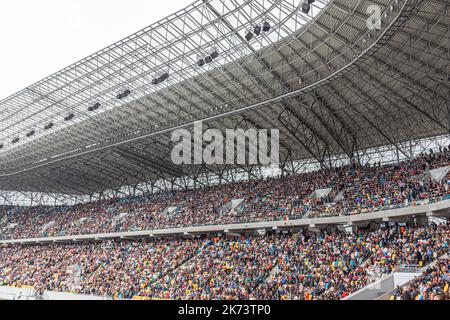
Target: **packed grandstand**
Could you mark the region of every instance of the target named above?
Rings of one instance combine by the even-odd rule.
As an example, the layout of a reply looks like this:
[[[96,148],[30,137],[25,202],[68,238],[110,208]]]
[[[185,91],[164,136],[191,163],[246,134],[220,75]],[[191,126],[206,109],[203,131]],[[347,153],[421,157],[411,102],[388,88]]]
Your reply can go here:
[[[7,114],[0,130],[0,299],[90,298],[126,300],[336,300],[365,299],[416,300],[449,300],[450,137],[450,56],[450,6],[446,0],[386,0],[370,1],[326,0],[266,1],[202,0],[0,102],[0,108]],[[189,130],[198,121],[221,132],[234,128],[266,130],[280,129],[280,161],[274,168],[251,164],[176,164],[170,159],[173,143],[169,133],[177,129]],[[368,30],[368,14],[371,4],[379,7],[381,25]],[[248,152],[245,146],[236,152]]]
[[[388,274],[401,264],[427,264],[448,252],[450,229],[446,225],[426,227],[389,228],[372,232],[363,232],[353,235],[339,233],[319,234],[306,232],[289,235],[270,235],[262,237],[223,238],[219,237],[190,240],[167,240],[120,242],[113,242],[106,246],[99,244],[38,245],[25,247],[15,246],[1,249],[0,280],[6,286],[31,286],[39,290],[76,292],[111,297],[118,299],[146,298],[159,299],[232,299],[236,300],[257,299],[335,300],[343,298],[367,285],[374,274]],[[429,299],[436,289],[448,299],[448,264],[444,268],[441,281],[423,284],[417,291],[411,291],[412,299]],[[80,282],[76,283],[68,266],[76,265],[80,268],[81,276]]]
[[[391,165],[353,165],[314,172],[283,177],[253,180],[198,189],[167,192],[123,198],[115,198],[92,203],[69,206],[43,207],[4,207],[0,209],[0,239],[20,239],[148,230],[223,224],[229,224],[337,216],[357,215],[382,210],[412,206],[450,199],[450,173],[439,181],[434,181],[427,174],[433,169],[450,167],[450,151],[445,146],[441,153],[422,154],[411,161],[405,161]],[[326,196],[317,199],[314,190],[330,188]],[[228,210],[227,205],[235,199],[243,201],[233,210]],[[173,208],[170,213],[168,208]]]
[[[372,231],[317,233],[305,231],[261,236],[203,236],[196,239],[117,241],[89,244],[54,244],[22,246],[6,246],[0,250],[0,285],[17,287],[30,286],[38,290],[64,291],[103,296],[119,299],[145,298],[160,299],[341,299],[363,288],[374,280],[373,276],[389,274],[402,265],[427,265],[448,253],[450,230],[445,223],[438,225],[398,227],[392,226]],[[19,207],[3,207],[1,217],[2,239],[19,239],[171,228],[204,224],[237,223],[276,220],[301,219],[307,216],[321,217],[366,214],[371,212],[440,201],[448,198],[450,178],[434,183],[424,174],[431,169],[450,165],[450,151],[444,148],[441,153],[424,154],[411,161],[385,166],[352,166],[287,177],[244,182],[198,190],[173,192],[118,199],[72,206],[23,208]],[[448,299],[448,258],[440,262],[441,273],[409,293],[408,299],[428,299],[440,294],[441,299]],[[316,188],[331,187],[333,191],[324,198],[316,199],[308,198]],[[234,198],[244,199],[240,207],[231,212],[219,210]],[[71,266],[76,266],[80,271],[78,282],[74,278]],[[163,212],[168,206],[180,208],[169,214]],[[332,195],[342,194],[342,200],[335,202]],[[395,296],[407,299],[401,292]]]

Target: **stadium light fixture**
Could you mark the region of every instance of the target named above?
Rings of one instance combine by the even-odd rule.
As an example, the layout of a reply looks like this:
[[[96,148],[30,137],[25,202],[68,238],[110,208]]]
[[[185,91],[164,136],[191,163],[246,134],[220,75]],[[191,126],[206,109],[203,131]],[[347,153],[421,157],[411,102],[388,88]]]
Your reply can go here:
[[[46,130],[48,130],[54,127],[54,123],[50,122],[52,123],[47,124],[44,128]]]
[[[119,100],[121,100],[127,97],[131,94],[131,91],[128,89],[127,89],[122,93],[120,93],[115,97]]]
[[[152,83],[153,85],[157,85],[165,81],[169,78],[169,74],[167,72],[165,73],[158,78],[154,79],[153,79]]]
[[[123,94],[123,96],[124,98],[129,96],[131,93],[132,92],[128,89],[126,89]]]
[[[163,73],[165,74],[161,75],[160,79],[159,77],[160,83],[161,83],[165,81],[169,78],[169,74],[167,73]]]
[[[199,59],[201,60],[198,60],[197,64],[199,67],[203,67],[205,64],[205,60],[203,59]]]
[[[128,89],[123,92],[118,94],[116,97],[118,100],[121,100],[127,97],[131,94],[131,91]]]
[[[65,122],[73,120],[75,117],[76,116],[72,113],[70,114],[64,118],[64,121],[67,121]]]
[[[34,135],[35,133],[35,131],[33,130],[29,132],[25,135],[28,137],[30,137]]]
[[[245,38],[247,41],[251,41],[255,36],[260,36],[262,32],[268,32],[271,28],[271,26],[269,22],[267,20],[266,23],[265,21],[261,27],[261,25],[257,25],[253,28],[253,32],[251,31],[250,31],[246,34]]]
[[[259,36],[260,35],[262,30],[261,26],[257,25],[259,26],[256,26],[254,27],[254,31],[253,31],[256,36]]]
[[[215,50],[208,56],[199,60],[198,59],[197,65],[198,67],[202,67],[206,64],[209,64],[213,62],[213,60],[217,59],[219,56],[219,54],[217,50]]]
[[[310,9],[310,5],[306,2],[304,4],[303,2],[302,9],[303,13],[308,14],[309,14]]]
[[[218,58],[219,56],[219,55],[218,51],[213,51],[215,52],[212,52],[210,56],[213,60]]]
[[[308,14],[309,14],[311,8],[311,4],[310,4],[309,0],[304,0],[303,4],[302,5],[302,9],[303,13]]]
[[[89,111],[91,112],[96,110],[100,108],[101,107],[101,103],[98,102],[92,106],[88,108],[88,112]]]

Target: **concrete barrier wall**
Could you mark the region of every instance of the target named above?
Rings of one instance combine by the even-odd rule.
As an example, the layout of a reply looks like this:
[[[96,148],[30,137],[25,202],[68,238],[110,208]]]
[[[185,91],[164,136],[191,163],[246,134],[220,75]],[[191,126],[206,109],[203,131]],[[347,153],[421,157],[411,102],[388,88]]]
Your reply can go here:
[[[402,286],[409,282],[422,273],[407,273],[397,272],[399,273],[394,273],[373,283],[362,289],[348,296],[345,300],[375,300],[380,298],[391,292],[397,288]]]
[[[36,300],[36,293],[34,289],[30,288],[17,288],[2,286],[0,286],[0,299],[3,300]]]
[[[75,294],[61,292],[57,292],[45,291],[42,297],[44,301],[45,300],[84,300],[82,301],[90,300],[107,300],[107,298],[98,296],[87,295]]]
[[[108,298],[99,296],[95,296],[69,293],[59,292],[45,291],[43,295],[39,297],[37,296],[36,291],[32,288],[17,288],[4,286],[0,286],[0,300],[42,300],[40,299],[47,300],[109,300]]]
[[[389,276],[381,279],[354,293],[342,300],[373,300],[383,295],[388,292],[393,290],[395,287],[394,276],[393,274]]]

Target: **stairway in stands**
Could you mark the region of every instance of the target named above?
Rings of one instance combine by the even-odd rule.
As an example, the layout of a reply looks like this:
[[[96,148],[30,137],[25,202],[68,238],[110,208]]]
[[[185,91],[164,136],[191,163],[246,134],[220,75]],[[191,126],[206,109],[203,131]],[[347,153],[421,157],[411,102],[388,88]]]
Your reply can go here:
[[[450,166],[445,166],[447,167],[443,167],[435,169],[429,171],[429,176],[431,180],[439,183],[445,179],[450,171]]]
[[[225,205],[220,209],[220,215],[223,216],[233,214],[237,212],[239,207],[245,200],[246,199],[233,199]]]

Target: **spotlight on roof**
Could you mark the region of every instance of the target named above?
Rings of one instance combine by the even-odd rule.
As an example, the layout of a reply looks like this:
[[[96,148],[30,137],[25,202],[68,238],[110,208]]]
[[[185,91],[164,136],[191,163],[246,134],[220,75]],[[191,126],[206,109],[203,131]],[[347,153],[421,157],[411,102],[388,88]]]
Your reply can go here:
[[[124,98],[129,96],[131,93],[132,92],[128,89],[127,89],[122,93],[124,94],[122,94]]]
[[[219,56],[219,54],[217,50],[215,50],[208,56],[199,60],[198,60],[197,64],[199,67],[203,67],[206,64],[208,64],[212,62],[213,60],[218,58]]]
[[[213,51],[215,52],[212,52],[210,56],[213,60],[218,58],[219,57],[219,53],[217,51]]]
[[[159,77],[160,83],[161,83],[168,79],[169,78],[169,74],[167,73],[163,73],[165,74],[161,75],[160,79]]]
[[[169,78],[169,74],[168,73],[164,73],[164,74],[159,77],[160,78],[154,79],[153,79],[152,83],[153,85],[157,85],[163,82]]]
[[[264,32],[268,32],[271,28],[271,26],[269,22],[264,22],[263,26],[263,30]]]
[[[131,94],[131,91],[128,89],[126,90],[122,93],[120,93],[115,97],[119,100],[121,100],[127,97]]]
[[[26,134],[27,137],[30,137],[34,135],[35,133],[35,131],[33,130]]]
[[[248,32],[246,36],[245,37],[246,40],[249,41],[253,39],[254,35],[252,32]]]
[[[54,127],[54,123],[50,123],[48,124],[43,128],[46,130],[48,130]]]
[[[201,60],[198,60],[197,64],[199,67],[203,67],[205,64],[205,60],[203,59],[199,59]]]
[[[64,118],[64,121],[70,121],[74,119],[75,117],[76,116],[72,113],[73,114],[70,114]]]
[[[262,30],[261,26],[257,25],[259,26],[255,26],[254,29],[253,33],[257,36],[259,36],[261,34],[261,30]]]
[[[304,0],[303,4],[302,5],[302,9],[303,13],[308,14],[309,14],[311,7],[310,2],[309,4],[309,0]]]
[[[18,138],[14,138],[16,139],[12,140],[12,143],[15,144],[19,142],[21,140]]]
[[[101,107],[101,103],[98,102],[92,106],[89,107],[88,110],[89,111],[91,112],[96,110],[100,108]]]

